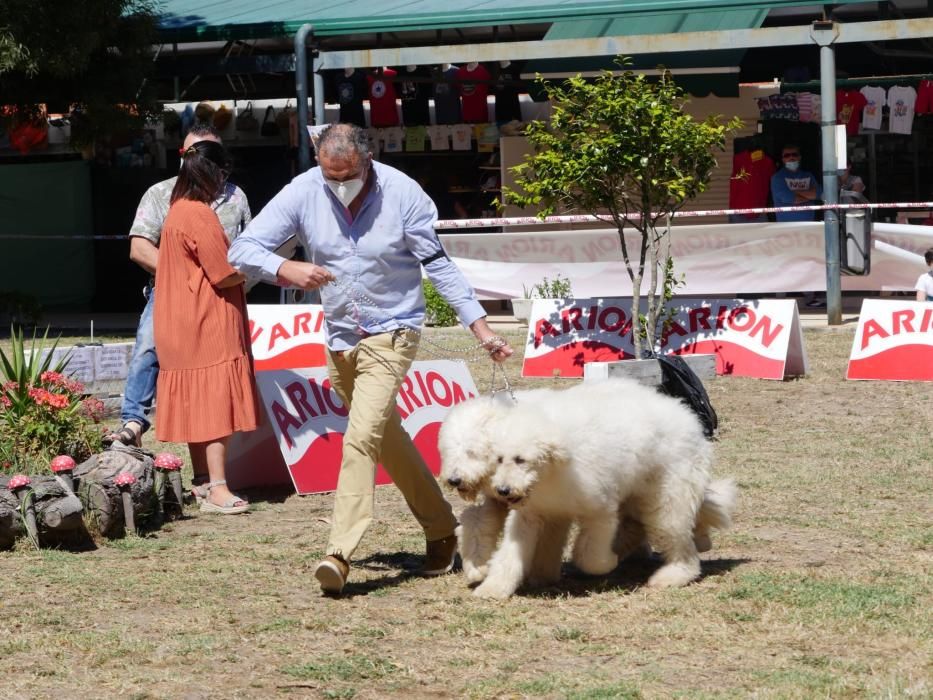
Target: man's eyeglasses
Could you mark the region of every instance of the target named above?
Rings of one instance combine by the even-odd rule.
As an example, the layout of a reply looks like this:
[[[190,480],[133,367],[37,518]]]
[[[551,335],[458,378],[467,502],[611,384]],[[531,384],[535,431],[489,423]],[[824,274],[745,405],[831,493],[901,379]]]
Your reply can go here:
[[[800,156],[799,152],[786,152],[782,154],[782,158],[785,159],[795,157],[800,157]]]

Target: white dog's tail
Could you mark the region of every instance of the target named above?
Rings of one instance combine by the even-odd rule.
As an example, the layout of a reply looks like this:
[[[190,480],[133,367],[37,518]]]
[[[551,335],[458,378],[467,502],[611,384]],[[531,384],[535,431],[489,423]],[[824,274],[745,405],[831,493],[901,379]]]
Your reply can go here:
[[[708,484],[704,492],[704,497],[697,518],[694,534],[694,538],[698,551],[708,551],[712,546],[710,535],[710,530],[725,530],[730,528],[732,524],[732,514],[737,498],[737,487],[733,479],[721,479]]]

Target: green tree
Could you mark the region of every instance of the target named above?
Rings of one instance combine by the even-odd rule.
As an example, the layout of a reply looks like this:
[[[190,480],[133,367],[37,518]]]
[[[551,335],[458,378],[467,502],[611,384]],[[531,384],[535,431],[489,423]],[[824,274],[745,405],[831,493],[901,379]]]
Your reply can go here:
[[[69,0],[65,2],[51,2],[47,0],[0,0],[0,94],[3,104],[13,108],[7,116],[11,118],[27,118],[36,113],[40,104],[55,105],[54,111],[76,110],[71,130],[77,145],[83,145],[99,135],[138,127],[159,108],[146,86],[146,78],[151,70],[153,45],[157,42],[155,14],[151,0]]]
[[[578,75],[557,86],[538,79],[548,92],[552,106],[550,122],[536,121],[525,132],[536,152],[515,168],[517,189],[505,189],[505,201],[523,207],[538,206],[541,219],[557,212],[593,214],[617,229],[623,257],[633,288],[632,314],[635,357],[642,357],[642,347],[655,348],[658,330],[666,321],[664,310],[677,283],[670,253],[670,217],[687,202],[705,190],[716,162],[714,151],[724,149],[727,134],[742,125],[738,118],[724,123],[719,115],[698,121],[685,112],[686,96],[666,72],[657,82],[626,69],[619,75],[607,70],[591,81]],[[637,250],[631,250],[624,235],[626,226],[641,233]],[[647,316],[639,312],[643,281],[647,274]],[[624,70],[627,61],[621,58],[616,60]]]

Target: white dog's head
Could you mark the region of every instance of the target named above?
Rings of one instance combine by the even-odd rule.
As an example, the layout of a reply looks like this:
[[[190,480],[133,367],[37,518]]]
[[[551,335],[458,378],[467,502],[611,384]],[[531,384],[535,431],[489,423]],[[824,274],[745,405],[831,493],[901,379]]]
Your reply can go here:
[[[443,421],[438,436],[438,447],[441,459],[440,480],[448,487],[455,488],[464,500],[474,501],[480,493],[487,491],[487,481],[494,468],[491,456],[491,429],[510,407],[498,397],[480,397],[462,402],[453,407]]]
[[[549,471],[565,462],[568,457],[567,450],[560,440],[558,427],[548,420],[530,404],[517,407],[500,421],[495,429],[492,456],[494,470],[488,480],[487,493],[512,507],[520,507],[530,496],[534,488]]]

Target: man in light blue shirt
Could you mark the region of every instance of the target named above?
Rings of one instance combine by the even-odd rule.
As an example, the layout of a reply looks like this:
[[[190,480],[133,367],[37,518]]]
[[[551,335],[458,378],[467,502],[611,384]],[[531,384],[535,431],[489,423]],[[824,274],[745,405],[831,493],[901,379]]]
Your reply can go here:
[[[800,169],[801,150],[796,145],[788,144],[782,150],[782,167],[774,173],[771,179],[771,192],[774,207],[786,207],[812,205],[821,195],[821,188],[816,179],[810,172]],[[788,212],[779,212],[774,215],[777,222],[805,221],[815,221],[814,212],[809,210]]]
[[[433,576],[451,571],[456,549],[456,521],[435,480],[401,424],[395,406],[397,392],[417,352],[425,309],[421,285],[421,268],[497,363],[509,358],[513,348],[492,333],[470,285],[446,255],[433,228],[438,211],[418,184],[398,170],[372,160],[366,133],[354,125],[338,124],[324,130],[316,143],[319,166],[295,178],[262,211],[230,248],[229,262],[240,271],[267,281],[309,290],[319,288],[324,309],[329,375],[333,386],[349,408],[330,538],[325,557],[314,571],[324,593],[339,594],[348,578],[349,560],[372,519],[375,464],[381,461],[425,531],[428,553],[421,573]],[[272,252],[296,233],[311,262],[286,260]]]

